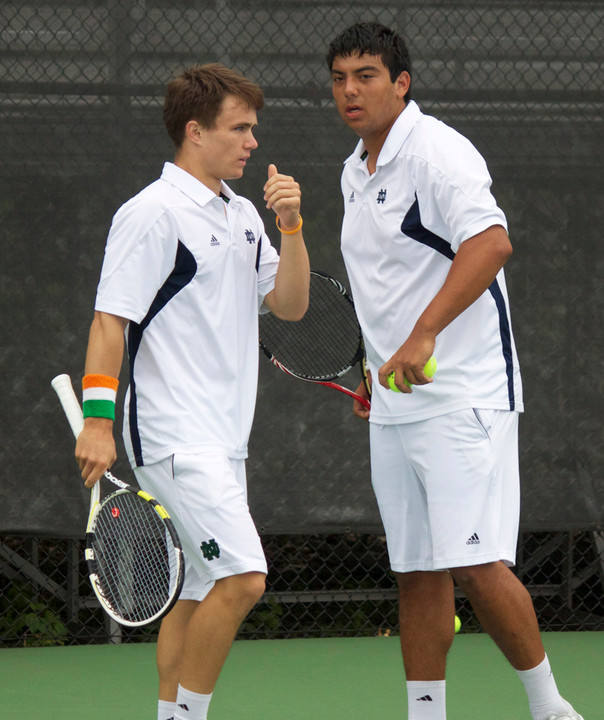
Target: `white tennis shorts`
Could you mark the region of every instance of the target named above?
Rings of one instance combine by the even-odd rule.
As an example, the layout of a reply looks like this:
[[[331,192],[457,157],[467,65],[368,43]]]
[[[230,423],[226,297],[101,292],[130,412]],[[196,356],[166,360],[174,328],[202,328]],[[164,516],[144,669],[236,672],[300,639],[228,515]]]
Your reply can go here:
[[[518,413],[509,411],[469,409],[414,423],[391,425],[370,424],[370,437],[372,481],[386,534],[391,567],[395,572],[430,571],[482,564],[502,560],[508,565],[514,565],[518,533],[520,501],[518,460]]]
[[[156,463],[134,469],[140,486],[156,498],[168,511],[180,536],[185,558],[185,580],[180,598],[202,601],[217,579],[253,571],[267,574],[267,565],[259,536],[248,508],[245,461],[230,459],[221,450],[195,454],[176,454]]]

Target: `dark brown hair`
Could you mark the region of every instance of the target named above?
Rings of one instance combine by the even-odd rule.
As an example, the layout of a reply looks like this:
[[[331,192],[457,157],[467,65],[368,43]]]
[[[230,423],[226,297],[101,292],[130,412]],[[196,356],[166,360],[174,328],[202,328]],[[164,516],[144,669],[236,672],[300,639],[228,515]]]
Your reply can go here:
[[[195,65],[186,69],[168,84],[163,113],[164,124],[170,137],[178,149],[183,143],[186,125],[191,120],[196,120],[205,128],[213,128],[226,94],[241,98],[251,109],[260,110],[264,104],[263,92],[257,85],[239,73],[226,67],[219,63],[212,63],[203,65]]]

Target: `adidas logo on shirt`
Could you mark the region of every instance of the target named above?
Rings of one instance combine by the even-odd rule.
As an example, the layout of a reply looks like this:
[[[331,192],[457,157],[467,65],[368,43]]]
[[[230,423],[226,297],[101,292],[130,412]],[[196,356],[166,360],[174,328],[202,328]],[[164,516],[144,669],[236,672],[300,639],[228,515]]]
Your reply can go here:
[[[476,545],[480,544],[480,540],[478,535],[476,534],[478,533],[474,533],[466,542],[466,545]]]
[[[426,695],[422,697],[416,699],[416,701],[429,702],[433,702],[433,700],[430,695]]]
[[[210,242],[211,246],[219,246],[220,244],[220,242],[213,234]]]

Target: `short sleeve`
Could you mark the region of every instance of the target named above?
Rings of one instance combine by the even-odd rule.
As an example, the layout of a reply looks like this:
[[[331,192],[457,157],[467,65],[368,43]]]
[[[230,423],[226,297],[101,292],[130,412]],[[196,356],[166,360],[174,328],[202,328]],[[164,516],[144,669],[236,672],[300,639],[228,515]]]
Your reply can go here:
[[[129,202],[116,213],[108,236],[102,270],[95,303],[95,310],[116,315],[139,323],[145,316],[159,289],[173,269],[178,245],[178,237],[168,212],[163,212],[154,218],[152,208],[149,213],[137,203]]]
[[[494,225],[502,225],[507,231],[507,221],[490,190],[492,182],[484,159],[468,140],[453,130],[447,128],[449,136],[447,142],[433,145],[434,151],[430,157],[418,159],[415,167],[417,194],[423,222],[430,230],[450,243],[453,252],[457,252],[461,243]]]

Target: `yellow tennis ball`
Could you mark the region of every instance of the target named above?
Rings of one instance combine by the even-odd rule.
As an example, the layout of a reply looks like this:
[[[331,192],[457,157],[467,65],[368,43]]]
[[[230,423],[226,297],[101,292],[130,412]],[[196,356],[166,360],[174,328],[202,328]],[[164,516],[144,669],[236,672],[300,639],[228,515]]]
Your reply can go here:
[[[390,390],[394,391],[395,392],[401,392],[395,384],[395,373],[394,371],[387,375],[387,380]]]
[[[427,377],[431,378],[435,375],[437,368],[437,363],[435,357],[431,355],[431,357],[426,364],[424,368],[424,372]]]
[[[456,614],[455,619],[454,628],[454,632],[457,633],[460,631],[461,627],[461,621],[460,619]]]
[[[424,367],[424,372],[427,377],[431,378],[435,375],[437,368],[437,364],[436,360],[433,355],[429,360]],[[395,372],[393,371],[387,375],[387,381],[390,389],[395,392],[401,392],[398,388],[395,383]],[[411,387],[411,383],[405,378],[404,383],[410,387]]]

